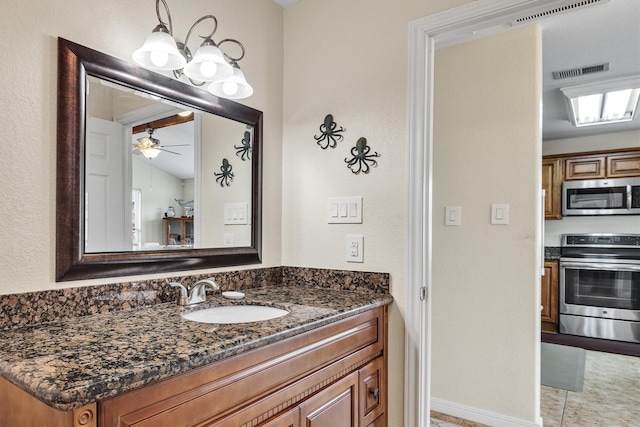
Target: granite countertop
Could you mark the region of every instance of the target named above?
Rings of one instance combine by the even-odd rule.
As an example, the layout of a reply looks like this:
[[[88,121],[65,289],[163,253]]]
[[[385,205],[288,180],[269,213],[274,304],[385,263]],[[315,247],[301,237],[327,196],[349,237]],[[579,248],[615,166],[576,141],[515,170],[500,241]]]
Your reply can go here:
[[[557,260],[560,258],[561,254],[561,247],[554,247],[546,246],[545,249],[545,259],[548,260]]]
[[[242,290],[246,295],[245,299],[236,301],[228,300],[217,294],[209,297],[209,302],[183,308],[173,303],[159,304],[149,307],[81,317],[65,321],[0,331],[0,375],[52,407],[62,410],[69,410],[125,392],[261,346],[275,342],[373,308],[391,303],[393,298],[388,294],[357,292],[305,287],[286,286]],[[252,303],[279,307],[290,311],[289,315],[269,321],[227,325],[198,323],[186,320],[179,316],[181,312],[221,305],[246,304]]]

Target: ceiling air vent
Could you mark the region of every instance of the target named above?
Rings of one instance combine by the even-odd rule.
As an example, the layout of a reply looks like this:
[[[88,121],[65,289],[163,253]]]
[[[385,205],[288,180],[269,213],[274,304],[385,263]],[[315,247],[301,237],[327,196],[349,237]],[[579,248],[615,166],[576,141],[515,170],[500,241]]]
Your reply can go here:
[[[584,67],[552,72],[554,80],[576,77],[588,74],[600,72],[609,71],[609,63],[602,64]]]
[[[578,1],[575,1],[570,4],[540,11],[521,17],[515,19],[511,21],[511,26],[527,23],[559,14],[566,12],[573,11],[585,7],[599,4],[609,2],[609,0],[582,0]]]

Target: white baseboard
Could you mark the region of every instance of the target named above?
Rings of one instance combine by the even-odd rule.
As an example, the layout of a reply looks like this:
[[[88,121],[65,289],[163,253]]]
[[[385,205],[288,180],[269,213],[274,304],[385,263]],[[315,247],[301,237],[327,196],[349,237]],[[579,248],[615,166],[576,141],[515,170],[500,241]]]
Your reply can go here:
[[[519,419],[513,417],[455,403],[436,398],[431,398],[431,410],[472,421],[488,425],[494,427],[543,427],[542,417],[537,423]]]

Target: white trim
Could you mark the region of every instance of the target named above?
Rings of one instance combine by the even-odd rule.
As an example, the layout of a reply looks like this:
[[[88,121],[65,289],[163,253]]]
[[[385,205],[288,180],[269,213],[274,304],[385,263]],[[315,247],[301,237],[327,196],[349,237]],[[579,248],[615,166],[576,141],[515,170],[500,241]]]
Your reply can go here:
[[[532,422],[492,412],[447,401],[442,399],[432,398],[431,403],[432,409],[439,412],[479,423],[489,425],[495,427],[543,427],[543,422],[541,417],[536,424]]]
[[[424,301],[420,300],[420,290],[424,285],[431,296],[431,262],[432,258],[431,243],[432,203],[431,188],[433,135],[433,53],[436,43],[464,42],[463,34],[468,34],[470,40],[474,31],[513,21],[518,16],[539,11],[544,8],[557,7],[570,4],[576,0],[484,0],[471,2],[409,23],[408,115],[407,132],[407,254],[405,291],[406,299],[405,324],[405,397],[404,420],[407,426],[429,426],[430,396],[430,334],[431,302],[429,297]]]

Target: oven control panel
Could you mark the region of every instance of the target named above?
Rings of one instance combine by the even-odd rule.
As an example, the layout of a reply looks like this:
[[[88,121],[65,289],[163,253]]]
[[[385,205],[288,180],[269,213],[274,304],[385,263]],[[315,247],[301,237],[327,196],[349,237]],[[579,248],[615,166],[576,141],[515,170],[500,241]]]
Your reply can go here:
[[[634,234],[564,234],[562,240],[562,246],[603,247],[615,247],[636,248],[640,248],[640,235]]]

